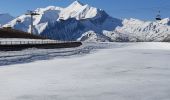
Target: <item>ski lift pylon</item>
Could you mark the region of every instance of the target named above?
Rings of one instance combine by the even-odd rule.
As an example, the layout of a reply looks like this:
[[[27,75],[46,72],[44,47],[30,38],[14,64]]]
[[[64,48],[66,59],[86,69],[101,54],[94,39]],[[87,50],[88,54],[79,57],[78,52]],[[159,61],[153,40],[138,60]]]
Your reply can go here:
[[[31,16],[31,34],[33,34],[34,27],[33,22],[33,16],[40,15],[40,14],[35,11],[28,10],[26,14],[24,15],[28,15]]]

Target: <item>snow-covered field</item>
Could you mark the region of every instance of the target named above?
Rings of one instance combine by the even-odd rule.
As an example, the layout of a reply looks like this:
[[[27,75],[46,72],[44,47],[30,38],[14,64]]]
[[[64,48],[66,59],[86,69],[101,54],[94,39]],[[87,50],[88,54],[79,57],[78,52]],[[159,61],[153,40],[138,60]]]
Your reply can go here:
[[[26,50],[19,52],[0,52],[0,100],[170,100],[170,43],[105,43],[101,44],[89,43],[84,43],[82,47],[66,49],[42,50],[32,49]]]

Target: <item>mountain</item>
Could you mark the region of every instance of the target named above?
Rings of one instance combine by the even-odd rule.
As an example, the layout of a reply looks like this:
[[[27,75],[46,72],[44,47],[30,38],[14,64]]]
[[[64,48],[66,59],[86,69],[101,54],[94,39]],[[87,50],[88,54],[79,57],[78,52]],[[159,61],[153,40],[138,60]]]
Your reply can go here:
[[[97,33],[96,33],[93,31],[90,31],[86,32],[83,34],[82,35],[79,39],[78,37],[78,41],[82,41],[91,42],[109,42],[109,38],[103,35],[101,35]]]
[[[45,8],[38,8],[34,11],[38,13],[41,15],[34,16],[34,34],[38,34],[52,39],[63,40],[68,41],[66,40],[72,41],[70,40],[77,41],[94,41],[98,42],[99,41],[103,42],[108,41],[112,42],[116,41],[121,42],[133,42],[154,41],[170,41],[170,18],[166,18],[160,21],[144,21],[136,19],[130,18],[132,19],[126,19],[122,20],[109,16],[105,11],[77,1],[75,1],[67,7],[64,8],[52,6],[49,6]],[[30,17],[24,14],[13,20],[4,26],[8,26],[9,25],[15,29],[21,30],[26,32],[30,32]],[[18,19],[22,21],[19,23],[17,22]]]
[[[94,19],[98,17],[100,17],[103,15],[100,13],[104,12],[100,9],[99,9],[92,7],[87,4],[85,5],[82,3],[78,1],[73,2],[71,5],[70,5],[61,11],[60,16],[62,18],[65,20],[69,19],[70,18],[76,18],[78,20],[86,19],[90,18],[94,18]]]
[[[127,19],[123,20],[122,24],[124,25],[122,27],[118,27],[113,31],[116,31],[117,32],[125,35],[125,37],[128,37],[129,41],[143,41],[148,42],[153,41],[157,42],[162,41],[168,37],[170,33],[170,19],[168,18],[163,19],[160,21],[143,21],[136,19],[132,19],[132,18],[128,20]]]
[[[59,18],[59,14],[58,14],[62,8],[59,7],[49,6],[45,8],[38,8],[34,11],[36,12],[41,15],[34,16],[33,23],[35,26],[35,30],[34,28],[35,34],[40,34],[46,27],[46,25],[47,27],[49,23],[53,23]],[[29,15],[26,15],[24,14],[16,18],[7,24],[3,26],[5,27],[9,25],[15,29],[21,30],[26,32],[30,32],[31,30],[31,25],[30,27],[31,19]],[[18,20],[22,21],[19,23],[16,21]]]
[[[117,26],[121,26],[122,25],[121,22],[123,22],[119,19],[113,18],[108,15],[105,11],[94,7],[92,7],[86,4],[81,3],[77,1],[76,1],[71,4],[68,7],[64,8],[59,7],[51,6],[44,8],[38,8],[34,11],[36,12],[40,14],[41,15],[34,16],[34,27],[35,25],[34,32],[35,34],[39,34],[53,39],[66,40],[78,40],[84,33],[89,31],[93,31],[97,33],[102,33],[103,30],[107,30],[110,31],[114,30]],[[26,32],[30,32],[30,17],[24,14],[13,20],[4,26],[8,26],[9,25],[15,29],[21,30]],[[18,18],[22,22],[18,23],[17,22]]]
[[[9,22],[14,19],[14,17],[7,13],[3,14],[0,14],[0,26],[1,26]]]

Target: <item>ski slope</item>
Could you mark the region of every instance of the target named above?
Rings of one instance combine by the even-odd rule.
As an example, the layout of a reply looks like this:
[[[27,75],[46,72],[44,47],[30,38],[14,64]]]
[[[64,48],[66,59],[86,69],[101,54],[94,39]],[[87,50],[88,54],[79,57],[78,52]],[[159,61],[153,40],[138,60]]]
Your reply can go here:
[[[20,59],[16,65],[12,64],[1,64],[0,69],[0,99],[3,100],[170,100],[170,84],[170,61],[169,63],[170,55],[170,43],[160,43],[154,42],[152,43],[106,43],[102,44],[98,43],[84,43],[82,47],[76,48],[64,49],[44,50],[40,50],[32,49],[26,50],[19,52],[1,52],[1,62],[15,62],[17,61],[13,59],[21,58],[31,59],[31,55],[34,57],[33,61],[25,62]],[[44,57],[48,57],[44,59],[40,59]],[[16,57],[11,60],[11,57]],[[2,59],[7,59],[3,61]]]

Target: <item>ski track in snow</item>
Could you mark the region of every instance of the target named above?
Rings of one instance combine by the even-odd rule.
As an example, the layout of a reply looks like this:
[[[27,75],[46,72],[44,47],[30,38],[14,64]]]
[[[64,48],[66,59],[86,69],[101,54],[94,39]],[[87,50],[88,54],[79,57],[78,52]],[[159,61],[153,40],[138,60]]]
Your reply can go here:
[[[82,55],[87,54],[93,51],[93,50],[105,48],[109,47],[109,44],[105,43],[95,44],[97,43],[83,43],[83,45],[79,47],[75,48],[58,49],[39,49],[33,48],[20,51],[8,51],[6,52],[0,51],[0,66],[16,64],[26,63],[33,62],[39,60],[47,60],[52,59],[58,57],[68,57]]]

